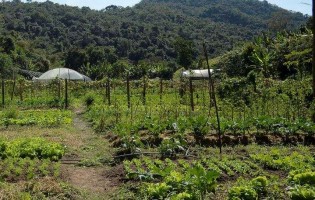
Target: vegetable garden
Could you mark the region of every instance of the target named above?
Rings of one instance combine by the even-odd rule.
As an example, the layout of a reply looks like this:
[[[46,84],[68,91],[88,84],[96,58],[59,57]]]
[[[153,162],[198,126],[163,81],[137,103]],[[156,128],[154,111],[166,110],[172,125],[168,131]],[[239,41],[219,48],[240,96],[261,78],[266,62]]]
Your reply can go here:
[[[242,78],[224,79],[218,74],[215,80],[222,138],[223,154],[219,153],[220,140],[213,102],[209,100],[208,83],[202,80],[193,81],[193,96],[188,87],[188,81],[175,78],[171,81],[144,78],[140,80],[132,80],[127,82],[122,80],[107,80],[88,83],[70,82],[69,87],[70,110],[64,110],[64,84],[57,81],[47,84],[23,81],[23,97],[19,99],[20,93],[16,91],[12,97],[6,95],[4,108],[0,113],[0,125],[2,130],[36,127],[40,129],[67,129],[72,126],[74,113],[69,111],[84,107],[84,117],[91,125],[96,133],[109,143],[114,149],[111,157],[98,156],[93,161],[89,158],[74,165],[81,166],[107,166],[115,170],[120,166],[124,169],[119,178],[120,186],[110,198],[115,199],[250,199],[276,198],[281,199],[315,199],[314,164],[315,125],[312,121],[314,105],[309,99],[311,92],[309,79],[278,81],[261,77],[255,77],[255,85],[251,78]],[[1,160],[0,165],[0,178],[3,183],[10,183],[35,180],[50,177],[56,180],[63,180],[61,169],[63,155],[67,157],[75,151],[65,147],[61,141],[57,142],[38,137],[12,139],[1,138],[0,149]],[[11,81],[6,83],[6,94],[10,94]],[[34,196],[32,192],[26,192],[26,196]],[[46,198],[54,197],[40,192]],[[190,107],[193,98],[194,110]],[[76,190],[69,190],[78,195]],[[39,90],[34,90],[34,84]]]

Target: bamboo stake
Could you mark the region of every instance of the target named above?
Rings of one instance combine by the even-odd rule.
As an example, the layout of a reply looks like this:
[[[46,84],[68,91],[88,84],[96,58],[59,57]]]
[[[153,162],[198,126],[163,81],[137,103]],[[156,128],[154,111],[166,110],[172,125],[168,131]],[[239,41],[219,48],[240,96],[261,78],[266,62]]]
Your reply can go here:
[[[206,60],[207,66],[209,77],[209,87],[211,88],[211,92],[213,92],[209,94],[210,96],[210,104],[211,102],[211,96],[212,96],[214,104],[216,115],[218,127],[219,141],[220,154],[222,154],[222,138],[220,124],[220,119],[219,115],[218,108],[215,95],[215,91],[214,84],[210,70],[210,68],[208,56],[206,46],[204,42],[203,45]]]
[[[189,78],[189,84],[190,94],[190,98],[191,110],[194,111],[194,104],[193,93],[193,89],[192,78]]]
[[[68,107],[68,81],[69,80],[65,79],[65,109],[69,108]]]
[[[11,94],[11,102],[13,100],[15,91],[16,81],[16,77],[14,71],[13,72],[13,84]]]
[[[146,105],[146,89],[147,91],[146,84],[146,75],[144,75],[143,78],[143,86],[142,97],[142,101],[143,105]]]
[[[111,91],[110,80],[108,77],[107,81],[107,85],[106,83],[107,89],[107,96],[108,104],[110,107],[111,103]]]
[[[4,109],[5,105],[5,85],[4,78],[2,75],[2,106]]]
[[[163,90],[163,80],[164,79],[160,78],[160,93],[159,91],[160,95],[160,104],[162,104],[162,100]]]

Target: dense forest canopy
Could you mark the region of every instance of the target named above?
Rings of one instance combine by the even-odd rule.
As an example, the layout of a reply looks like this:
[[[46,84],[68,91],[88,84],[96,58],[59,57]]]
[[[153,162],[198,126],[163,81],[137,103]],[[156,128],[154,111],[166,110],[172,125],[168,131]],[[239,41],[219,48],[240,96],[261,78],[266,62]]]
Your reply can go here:
[[[245,1],[237,0],[202,0],[198,1],[188,0],[177,1],[173,0],[144,0],[133,7],[108,6],[100,11],[96,11],[86,7],[81,8],[55,4],[49,1],[42,3],[35,2],[31,3],[23,3],[18,0],[8,2],[3,1],[0,5],[0,19],[1,25],[0,30],[2,37],[0,41],[0,48],[1,54],[9,55],[5,63],[13,62],[15,67],[37,71],[44,71],[50,68],[64,66],[86,72],[94,78],[101,78],[108,68],[115,69],[115,76],[120,76],[129,62],[141,66],[141,62],[159,63],[167,63],[166,73],[170,73],[176,70],[179,64],[183,67],[189,67],[193,62],[197,62],[201,53],[203,41],[207,41],[210,57],[214,58],[232,49],[236,46],[264,32],[276,33],[281,30],[295,30],[301,27],[309,18],[300,13],[293,13],[270,4],[266,1],[250,0]],[[184,51],[177,51],[183,47],[187,49]]]

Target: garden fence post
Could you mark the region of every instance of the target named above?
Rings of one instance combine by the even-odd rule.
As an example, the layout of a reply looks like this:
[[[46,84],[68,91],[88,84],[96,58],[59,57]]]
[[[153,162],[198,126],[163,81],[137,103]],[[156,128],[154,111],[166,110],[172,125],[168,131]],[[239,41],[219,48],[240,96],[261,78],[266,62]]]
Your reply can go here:
[[[143,105],[147,104],[146,103],[146,88],[147,90],[146,85],[146,77],[144,74],[143,79],[143,89],[142,96],[143,100],[142,98],[143,102]]]
[[[1,80],[2,84],[2,106],[4,109],[5,105],[5,84],[3,76],[2,77],[2,82]]]
[[[163,80],[164,79],[160,78],[160,104],[162,104],[162,100],[163,88]]]
[[[190,98],[191,110],[194,111],[194,104],[193,93],[193,89],[192,78],[189,78],[189,84],[190,94]]]
[[[13,101],[15,91],[16,81],[16,77],[14,71],[13,72],[13,84],[11,94],[11,99],[10,97],[11,101]]]
[[[69,108],[68,107],[68,81],[69,80],[65,79],[65,109]]]
[[[110,80],[108,77],[106,85],[107,89],[107,97],[109,107],[111,104],[111,94],[110,96],[111,90],[110,92],[111,88],[110,84]]]
[[[211,102],[211,97],[212,97],[215,109],[217,121],[218,127],[219,142],[220,154],[222,154],[222,138],[220,124],[220,120],[218,108],[216,100],[214,84],[211,73],[210,68],[208,56],[206,46],[204,42],[203,44],[204,52],[206,60],[208,72],[209,78],[209,86],[211,89],[212,94],[208,94],[210,95],[210,104]]]
[[[128,108],[130,109],[131,108],[130,97],[130,84],[129,73],[127,73],[127,100]]]

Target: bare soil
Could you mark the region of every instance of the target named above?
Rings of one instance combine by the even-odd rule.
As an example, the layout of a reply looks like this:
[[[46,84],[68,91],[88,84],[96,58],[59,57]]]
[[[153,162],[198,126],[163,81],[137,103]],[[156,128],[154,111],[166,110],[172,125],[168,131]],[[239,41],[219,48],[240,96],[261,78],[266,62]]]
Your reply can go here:
[[[121,178],[123,175],[123,168],[112,169],[112,167],[103,165],[100,166],[84,167],[78,165],[79,161],[83,159],[91,158],[101,151],[105,151],[110,146],[104,148],[104,144],[109,145],[108,141],[101,143],[96,142],[99,140],[106,140],[105,138],[97,135],[87,123],[83,118],[81,110],[76,111],[73,119],[73,123],[75,138],[75,142],[70,142],[76,146],[71,147],[76,151],[68,152],[62,160],[61,175],[63,180],[68,183],[79,189],[81,189],[94,199],[110,199],[109,195],[114,193],[117,189],[122,183]]]

